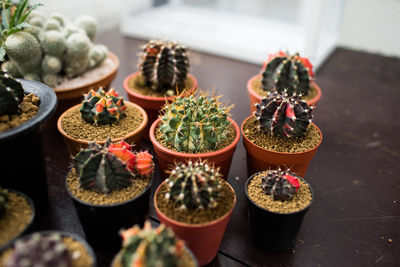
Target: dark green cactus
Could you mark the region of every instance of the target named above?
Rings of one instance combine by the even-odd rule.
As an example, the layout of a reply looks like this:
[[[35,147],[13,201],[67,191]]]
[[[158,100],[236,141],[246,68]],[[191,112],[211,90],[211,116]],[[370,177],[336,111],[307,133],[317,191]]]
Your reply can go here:
[[[291,200],[297,191],[300,186],[299,181],[295,176],[290,170],[281,170],[280,168],[277,170],[269,170],[262,179],[262,183],[261,185],[263,190],[265,194],[269,195],[275,200],[280,200],[282,201]]]
[[[285,89],[283,95],[275,91],[269,94],[268,98],[264,97],[260,103],[255,104],[257,109],[254,114],[259,123],[259,129],[271,134],[286,137],[296,137],[303,136],[306,134],[308,126],[311,122],[313,117],[312,112],[313,106],[309,107],[305,101],[298,95],[294,94],[289,96]]]
[[[220,179],[221,175],[219,174],[218,169],[215,169],[204,162],[194,162],[189,161],[186,165],[181,163],[174,168],[171,172],[169,178],[165,180],[165,181],[168,186],[168,192],[165,196],[167,199],[179,205],[181,209],[212,208],[217,206],[217,200],[220,195],[221,185]]]
[[[45,234],[35,233],[28,239],[16,241],[12,254],[6,259],[5,267],[18,267],[35,266],[48,267],[63,266],[67,267],[71,265],[72,260],[66,246],[63,242],[60,234]]]
[[[127,115],[125,113],[126,107],[122,97],[119,97],[118,93],[112,88],[106,93],[101,87],[96,93],[93,89],[87,94],[84,95],[84,99],[80,110],[82,118],[89,123],[93,123],[97,125],[117,123],[120,119]]]
[[[230,107],[223,106],[218,100],[219,97],[214,96],[210,98],[204,93],[200,92],[198,96],[193,95],[185,96],[179,96],[170,104],[165,106],[163,110],[162,123],[160,130],[164,133],[165,141],[180,151],[191,153],[195,153],[202,150],[215,150],[218,144],[227,137],[228,131],[230,123],[228,118]]]
[[[24,96],[24,91],[22,85],[8,74],[4,72],[0,71],[0,115],[5,114],[11,115],[20,113],[20,104],[23,100]]]
[[[122,267],[140,266],[153,267],[157,267],[161,266],[166,267],[176,267],[184,249],[184,245],[183,241],[177,239],[171,229],[167,228],[162,224],[156,229],[152,229],[149,221],[146,221],[143,229],[141,230],[137,225],[131,228],[120,232],[123,239],[123,245],[120,254]]]
[[[3,189],[0,186],[0,218],[4,215],[7,207],[8,199],[8,194],[7,190]]]
[[[189,61],[187,55],[186,48],[178,43],[166,41],[166,42],[152,40],[143,46],[139,62],[139,68],[148,86],[152,89],[158,91],[165,92],[168,90],[173,89],[170,91],[174,92],[177,86],[183,85],[187,77],[189,66]]]

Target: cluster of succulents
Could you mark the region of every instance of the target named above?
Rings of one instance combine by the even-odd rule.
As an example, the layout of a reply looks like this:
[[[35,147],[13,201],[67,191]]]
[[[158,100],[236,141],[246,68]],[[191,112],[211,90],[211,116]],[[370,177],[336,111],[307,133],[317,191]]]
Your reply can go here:
[[[24,96],[24,90],[22,86],[19,82],[14,79],[7,73],[0,71],[0,115],[6,114],[11,115],[20,113],[20,105],[23,100]]]
[[[290,95],[285,89],[282,95],[276,91],[271,92],[268,98],[264,97],[260,103],[256,103],[255,105],[257,109],[254,114],[259,123],[259,129],[271,134],[286,137],[296,137],[303,136],[307,133],[308,126],[311,122],[313,117],[312,113],[313,109],[313,106],[308,106],[306,101],[302,100],[300,95],[295,94]]]
[[[7,207],[8,199],[8,192],[0,187],[0,218],[4,215]]]
[[[45,267],[64,266],[66,267],[71,266],[71,257],[66,245],[63,243],[61,234],[45,234],[35,233],[29,238],[22,240],[16,241],[12,254],[5,260],[5,267],[14,267],[37,266]]]
[[[171,229],[167,228],[162,223],[157,229],[152,229],[149,221],[146,221],[142,230],[138,225],[120,232],[123,240],[123,245],[120,253],[121,265],[124,267],[138,266],[155,267],[159,266],[170,267],[178,266],[178,262],[182,254],[184,247],[184,242],[177,239]]]
[[[311,83],[313,75],[312,66],[308,59],[304,57],[300,57],[298,53],[291,55],[285,53],[280,50],[278,53],[270,55],[262,71],[262,86],[263,90],[268,91],[276,90],[282,94],[285,89],[290,94],[307,95],[311,87]]]
[[[123,141],[113,144],[109,138],[103,146],[93,142],[89,144],[87,148],[80,151],[73,159],[73,165],[79,176],[80,186],[84,189],[96,191],[103,193],[107,193],[127,187],[132,184],[132,179],[138,176],[145,177],[150,177],[154,169],[154,163],[152,157],[147,151],[139,152],[133,152],[130,145]]]
[[[291,200],[298,190],[300,186],[299,180],[295,176],[289,169],[285,170],[281,170],[280,168],[276,170],[268,170],[263,178],[262,176],[262,181],[261,185],[264,193],[270,196],[275,200],[285,201],[287,200]]]
[[[204,92],[198,92],[198,95],[193,94],[187,95],[181,94],[171,103],[163,107],[164,114],[161,119],[162,125],[159,130],[164,134],[165,141],[179,151],[191,153],[195,153],[202,150],[215,150],[218,144],[227,137],[230,123],[228,119],[230,107],[223,106],[219,101],[219,97],[215,96],[210,97]]]
[[[180,163],[171,171],[170,175],[165,181],[168,187],[168,191],[165,196],[168,201],[172,201],[178,205],[180,209],[192,209],[215,208],[217,205],[217,199],[219,198],[221,189],[221,181],[220,183],[221,176],[218,171],[219,170],[209,166],[206,162],[198,161],[194,162],[190,161],[186,164]]]
[[[187,56],[187,52],[185,47],[175,42],[155,40],[151,40],[142,47],[142,51],[140,55],[139,68],[148,86],[153,90],[163,92],[169,95],[173,95],[177,86],[183,85],[187,76],[189,68],[189,61]]]
[[[15,77],[22,77],[26,79],[41,81],[51,87],[55,87],[62,82],[63,77],[72,78],[81,74],[87,70],[98,66],[104,61],[108,54],[108,49],[103,45],[93,43],[97,33],[97,23],[95,19],[89,16],[80,16],[73,23],[59,13],[53,13],[47,18],[36,10],[28,9],[29,1],[24,0],[19,3],[23,2],[25,10],[30,10],[20,17],[20,27],[25,29],[22,31],[13,32],[4,37],[4,44],[5,52],[9,59],[2,64],[2,69],[8,72]],[[9,16],[8,21],[12,20],[10,7],[7,7],[3,13]],[[18,10],[13,14],[18,13]]]
[[[100,87],[97,92],[92,89],[90,92],[84,95],[84,99],[80,110],[82,118],[89,123],[93,123],[97,125],[109,124],[116,123],[125,116],[125,112],[126,108],[122,97],[119,97],[118,93],[112,88],[106,92]]]

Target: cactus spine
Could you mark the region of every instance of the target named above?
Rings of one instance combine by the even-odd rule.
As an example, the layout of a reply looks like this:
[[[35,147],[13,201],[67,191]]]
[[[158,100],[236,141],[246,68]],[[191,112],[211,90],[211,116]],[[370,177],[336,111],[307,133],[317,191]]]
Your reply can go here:
[[[0,71],[0,115],[5,114],[11,115],[20,113],[20,104],[23,100],[24,96],[24,91],[22,85],[8,74],[4,72]]]
[[[0,218],[4,215],[7,207],[8,199],[8,192],[0,187]]]
[[[261,186],[266,195],[270,195],[274,200],[278,200],[282,201],[291,200],[296,193],[300,186],[299,181],[295,176],[289,169],[285,170],[281,170],[280,168],[277,170],[269,170],[266,175],[262,178],[262,182]]]

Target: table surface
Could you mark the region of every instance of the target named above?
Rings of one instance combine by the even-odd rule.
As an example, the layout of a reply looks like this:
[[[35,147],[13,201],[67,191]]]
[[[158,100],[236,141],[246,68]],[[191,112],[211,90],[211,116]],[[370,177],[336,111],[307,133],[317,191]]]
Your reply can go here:
[[[323,141],[307,172],[306,178],[312,186],[315,193],[315,200],[304,219],[295,248],[291,251],[280,254],[272,254],[261,251],[250,243],[248,233],[247,208],[244,192],[244,185],[247,178],[245,151],[241,140],[237,146],[228,180],[235,190],[238,200],[217,256],[208,266],[388,266],[400,264],[400,184],[399,171],[400,149],[400,113],[396,108],[400,99],[400,60],[338,48],[316,74],[316,81],[322,89],[322,97],[315,112],[315,122],[323,132]],[[250,114],[248,95],[245,85],[248,79],[259,72],[259,66],[192,51],[190,55],[191,73],[196,76],[202,88],[216,88],[218,92],[224,95],[223,99],[236,105],[232,111],[232,117],[239,124]],[[70,160],[61,136],[57,132],[45,131],[44,138],[49,188],[49,208],[38,220],[38,229],[58,229],[84,236],[76,213],[64,187],[64,179],[70,165]],[[123,38],[117,28],[100,35],[97,41],[106,45],[121,59],[118,74],[112,85],[123,95],[122,85],[124,77],[137,70],[137,54],[140,46],[145,41]],[[108,266],[113,254],[97,253],[99,266]],[[154,224],[158,223],[153,205],[150,207],[150,217]],[[157,168],[152,193],[161,181]],[[153,151],[151,143],[145,141],[143,146]]]

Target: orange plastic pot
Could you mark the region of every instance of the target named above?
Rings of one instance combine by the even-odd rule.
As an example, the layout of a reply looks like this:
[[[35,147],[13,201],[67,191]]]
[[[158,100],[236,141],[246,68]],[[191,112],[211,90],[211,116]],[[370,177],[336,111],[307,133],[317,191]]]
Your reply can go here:
[[[219,167],[223,178],[227,179],[233,155],[240,138],[240,131],[238,125],[230,118],[228,118],[235,130],[236,136],[233,142],[227,146],[222,149],[215,151],[207,153],[197,153],[199,154],[189,153],[177,152],[167,148],[163,146],[156,140],[155,135],[155,130],[160,121],[158,118],[151,126],[150,131],[150,139],[153,144],[154,149],[156,153],[159,166],[163,179],[168,178],[168,171],[175,166],[175,163],[184,162],[191,160],[197,159],[206,160],[210,163],[215,165],[215,167]]]
[[[259,95],[253,90],[252,85],[254,81],[254,80],[262,78],[261,77],[261,73],[250,78],[247,83],[247,88],[249,95],[251,111],[252,114],[256,110],[255,103],[260,103],[263,97]],[[321,96],[321,90],[319,86],[314,82],[311,82],[311,86],[316,89],[317,93],[317,95],[312,99],[306,102],[309,106],[314,105],[320,100]]]
[[[161,223],[165,224],[167,226],[172,228],[177,237],[185,241],[185,243],[190,249],[198,260],[199,266],[204,266],[214,259],[218,251],[228,223],[230,219],[236,203],[236,194],[234,194],[234,202],[231,210],[230,210],[223,216],[213,221],[202,224],[190,224],[179,222],[168,217],[159,210],[156,197],[161,187],[166,182],[162,182],[157,189],[154,196],[154,206],[156,210],[157,216]],[[235,193],[232,187],[226,182],[233,192]]]
[[[71,156],[75,156],[82,148],[86,148],[90,142],[95,142],[99,144],[104,144],[106,140],[97,140],[93,141],[84,139],[80,139],[69,136],[64,130],[61,123],[65,115],[71,110],[81,105],[81,103],[70,108],[63,113],[59,118],[57,122],[57,126],[58,130],[61,134],[67,146],[68,151]],[[143,137],[145,133],[145,129],[148,122],[148,118],[146,113],[143,108],[135,104],[128,101],[124,101],[125,105],[130,106],[137,108],[141,112],[143,116],[143,120],[139,127],[132,132],[127,135],[126,136],[112,139],[112,142],[116,142],[121,140],[125,140],[128,144],[139,144]]]
[[[322,134],[319,128],[314,124],[320,135],[320,140],[318,144],[313,148],[304,152],[296,153],[291,153],[279,152],[271,151],[256,145],[249,140],[244,133],[243,128],[246,121],[253,117],[253,115],[246,118],[243,122],[241,126],[241,130],[243,134],[243,143],[246,150],[247,165],[248,177],[258,172],[268,169],[273,169],[278,167],[285,168],[290,168],[291,171],[302,177],[304,177],[311,159],[315,156],[316,152],[322,141]]]

